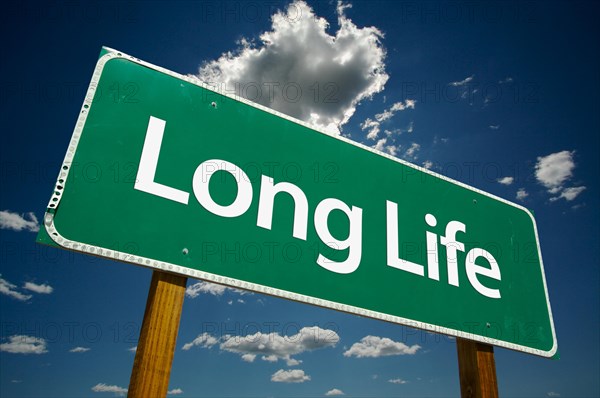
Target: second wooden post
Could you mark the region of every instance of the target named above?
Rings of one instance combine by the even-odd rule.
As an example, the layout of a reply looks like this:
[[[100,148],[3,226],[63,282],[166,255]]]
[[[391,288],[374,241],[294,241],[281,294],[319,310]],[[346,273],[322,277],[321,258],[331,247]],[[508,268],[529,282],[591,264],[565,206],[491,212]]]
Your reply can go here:
[[[457,338],[457,347],[459,370],[461,393],[461,398],[498,398],[498,390],[495,364],[493,346],[464,339]]]

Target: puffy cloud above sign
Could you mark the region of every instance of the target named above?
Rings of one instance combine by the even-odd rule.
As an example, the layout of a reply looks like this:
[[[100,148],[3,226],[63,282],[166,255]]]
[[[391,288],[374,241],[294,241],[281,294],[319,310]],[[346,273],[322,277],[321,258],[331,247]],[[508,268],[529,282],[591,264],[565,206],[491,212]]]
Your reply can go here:
[[[339,132],[339,127],[347,122],[354,113],[358,102],[382,91],[389,77],[385,72],[385,51],[380,42],[383,35],[376,27],[358,27],[345,14],[345,9],[351,7],[338,2],[337,10],[339,29],[333,34],[328,33],[329,22],[316,14],[304,1],[298,0],[291,3],[285,11],[279,11],[272,16],[272,30],[262,33],[259,44],[246,40],[241,40],[236,51],[225,53],[218,59],[202,64],[198,77],[208,84],[331,131]]]

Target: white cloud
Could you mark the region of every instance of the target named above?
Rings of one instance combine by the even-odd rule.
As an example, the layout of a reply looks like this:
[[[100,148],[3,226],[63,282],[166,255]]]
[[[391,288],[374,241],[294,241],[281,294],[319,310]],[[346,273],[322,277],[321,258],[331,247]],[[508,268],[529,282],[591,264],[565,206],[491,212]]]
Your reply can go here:
[[[368,130],[367,137],[367,139],[376,139],[380,131],[380,123],[369,118],[367,118],[364,122],[360,124],[361,130]]]
[[[387,138],[382,138],[377,141],[376,145],[373,146],[373,148],[380,151],[384,151],[385,149],[385,145],[387,142]]]
[[[381,122],[392,118],[398,111],[402,111],[408,109],[415,109],[416,100],[408,99],[403,103],[402,101],[394,103],[392,106],[383,112],[375,115],[376,121]]]
[[[52,293],[54,289],[49,285],[45,284],[43,284],[39,285],[31,282],[26,282],[23,287],[24,289],[32,291],[39,294],[48,294]]]
[[[10,342],[0,344],[0,351],[17,354],[42,354],[47,353],[47,343],[44,338],[39,338],[30,336],[22,335],[13,335],[8,338]]]
[[[554,194],[560,192],[563,188],[563,184],[572,177],[573,171],[575,164],[573,160],[574,151],[563,151],[555,153],[542,157],[537,157],[537,163],[535,167],[535,173],[537,180],[547,188],[549,193]]]
[[[236,51],[225,53],[217,60],[206,63],[200,68],[198,77],[209,84],[214,83],[244,97],[281,112],[338,133],[339,127],[347,122],[354,113],[358,103],[382,91],[389,77],[385,72],[385,51],[380,42],[383,35],[376,27],[358,27],[345,16],[344,9],[349,7],[338,2],[338,30],[334,35],[327,32],[330,25],[325,19],[314,14],[313,9],[303,1],[297,0],[289,5],[286,11],[279,11],[272,16],[272,30],[260,34],[260,43],[256,45],[248,40],[241,40]]]
[[[433,162],[432,162],[428,160],[427,160],[423,162],[423,166],[424,168],[429,170],[430,169],[433,167]]]
[[[405,153],[405,157],[412,160],[416,160],[417,158],[417,153],[420,149],[421,145],[413,142],[410,147],[409,147]]]
[[[567,201],[571,201],[575,199],[579,194],[583,192],[586,188],[585,186],[581,186],[579,187],[575,187],[565,188],[561,193],[559,196],[550,198],[550,201],[556,201],[563,198],[567,200]]]
[[[0,293],[8,296],[20,301],[25,301],[29,300],[33,296],[24,294],[16,290],[17,286],[13,284],[2,278],[0,273]]]
[[[408,346],[401,342],[396,342],[388,338],[383,338],[369,335],[361,339],[360,342],[354,343],[343,355],[347,357],[351,357],[354,356],[358,358],[372,357],[373,358],[385,356],[402,355],[414,355],[421,347],[418,345]]]
[[[195,346],[199,346],[205,348],[210,348],[218,343],[218,339],[205,332],[197,337],[191,342],[183,345],[182,350],[188,350]]]
[[[275,382],[292,383],[302,383],[311,379],[311,376],[305,375],[304,371],[299,369],[287,370],[280,369],[271,376],[271,381]]]
[[[296,335],[288,336],[282,336],[275,332],[267,334],[258,332],[256,334],[244,336],[224,336],[220,345],[220,349],[226,351],[240,354],[245,361],[254,360],[255,356],[260,355],[262,360],[273,362],[281,359],[287,362],[288,366],[293,366],[301,363],[291,357],[291,356],[318,349],[335,346],[339,340],[339,335],[333,331],[316,327],[303,327]]]
[[[512,83],[513,82],[513,78],[509,76],[505,78],[497,82],[500,84]]]
[[[286,365],[292,367],[292,366],[296,366],[302,363],[304,361],[293,359],[295,358],[290,358],[286,359]]]
[[[216,296],[221,296],[227,291],[235,292],[235,293],[243,295],[251,295],[252,293],[245,291],[228,287],[221,285],[202,281],[188,286],[186,289],[185,295],[192,299],[197,297],[201,294],[208,294]]]
[[[227,287],[220,285],[207,282],[199,282],[194,284],[187,287],[185,294],[187,297],[194,298],[198,297],[201,293],[210,294],[216,296],[221,296],[226,291]]]
[[[500,127],[500,125],[489,125],[489,128],[493,130],[498,130]]]
[[[389,108],[380,113],[375,115],[375,120],[368,118],[362,123],[360,125],[362,131],[368,130],[367,139],[371,139],[375,140],[379,135],[381,123],[393,117],[396,112],[415,108],[416,100],[408,99],[403,102],[401,101],[394,104]],[[411,133],[413,132],[414,125],[412,120],[406,130],[397,129],[392,131],[390,130],[385,130],[386,135],[389,137],[395,132],[401,133],[404,131]]]
[[[169,390],[167,393],[167,395],[178,395],[183,393],[184,392],[183,390],[179,388],[174,388],[176,389]]]
[[[400,378],[395,378],[397,379],[392,379],[388,380],[389,383],[396,384],[404,384],[408,383],[408,382]]]
[[[302,362],[291,357],[308,351],[335,346],[339,340],[339,335],[332,330],[315,327],[303,327],[297,334],[290,336],[282,336],[275,332],[266,334],[259,332],[251,335],[243,336],[226,335],[220,338],[216,338],[206,333],[201,334],[193,341],[184,345],[182,350],[188,350],[194,346],[199,346],[205,348],[210,348],[220,342],[219,346],[221,350],[239,354],[244,362],[253,362],[259,355],[262,361],[270,362],[285,361],[288,366],[296,366]]]
[[[325,393],[325,396],[341,396],[346,394],[343,391],[336,388],[333,389]]]
[[[497,180],[500,184],[505,185],[511,185],[514,181],[514,177],[508,176],[504,177],[503,177]]]
[[[558,393],[553,391],[551,391],[547,393],[547,396],[550,397],[558,397],[562,396]]]
[[[37,218],[33,212],[28,212],[26,215],[30,220],[25,220],[25,214],[20,215],[16,213],[11,212],[8,210],[0,211],[0,229],[10,229],[16,231],[20,231],[24,230],[32,232],[39,232],[39,223]]]
[[[69,351],[69,352],[74,353],[81,353],[86,352],[91,350],[90,348],[84,347],[76,347],[70,350]]]
[[[113,393],[118,396],[122,396],[129,391],[125,388],[114,385],[108,385],[104,383],[99,383],[91,388],[92,391],[97,392],[109,392]]]
[[[529,194],[524,188],[520,188],[517,192],[516,195],[516,199],[522,201],[529,196]]]
[[[254,362],[256,355],[254,354],[243,354],[241,357],[243,361],[248,362]]]
[[[399,148],[399,146],[395,145],[390,145],[385,147],[385,151],[389,154],[393,156],[396,156],[398,152]]]
[[[137,346],[135,346],[130,348],[127,350],[133,353],[136,353],[137,349]]]
[[[457,87],[466,85],[472,81],[475,75],[472,75],[460,81],[457,81],[449,83],[449,85]]]

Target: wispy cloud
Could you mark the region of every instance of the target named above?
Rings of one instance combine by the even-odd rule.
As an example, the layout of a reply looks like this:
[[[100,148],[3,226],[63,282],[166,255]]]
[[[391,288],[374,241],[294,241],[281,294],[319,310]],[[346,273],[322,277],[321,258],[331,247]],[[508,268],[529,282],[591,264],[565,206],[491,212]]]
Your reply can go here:
[[[584,186],[580,186],[578,187],[571,187],[563,189],[559,196],[550,198],[550,201],[555,201],[560,199],[564,199],[568,201],[572,201],[573,200],[587,188]]]
[[[519,188],[516,194],[516,199],[520,201],[524,201],[529,195],[529,193],[524,189],[526,188]]]
[[[405,384],[409,383],[407,381],[400,378],[395,378],[397,379],[392,379],[388,380],[389,383],[396,384]]]
[[[136,353],[137,349],[137,346],[133,346],[135,347],[128,348],[128,352],[129,351],[133,353]]]
[[[489,128],[493,130],[497,130],[500,129],[500,125],[489,125]]]
[[[347,122],[354,113],[359,102],[370,98],[383,90],[389,76],[385,72],[385,51],[379,40],[384,36],[376,27],[358,27],[345,14],[345,9],[351,6],[338,3],[337,14],[339,29],[333,34],[328,33],[329,21],[316,15],[311,7],[301,0],[297,0],[289,4],[286,11],[279,11],[272,16],[271,30],[261,34],[259,44],[245,39],[240,40],[238,49],[221,55],[219,59],[206,63],[200,68],[198,77],[205,82],[222,84],[230,90],[234,89],[238,95],[318,126],[339,132],[339,127]]]
[[[185,293],[186,297],[192,298],[196,298],[201,294],[209,294],[215,296],[221,296],[228,291],[243,295],[251,295],[252,293],[242,290],[232,288],[217,284],[202,281],[191,285],[187,287]]]
[[[421,347],[418,345],[408,346],[401,342],[397,342],[390,339],[370,335],[361,339],[360,342],[354,343],[343,355],[347,357],[351,357],[364,358],[368,357],[375,358],[384,356],[405,355],[414,355]]]
[[[420,144],[413,142],[410,146],[406,151],[403,157],[409,160],[416,160],[418,156],[417,155],[417,154],[421,147]]]
[[[31,336],[23,335],[13,335],[8,338],[9,342],[0,344],[0,351],[16,354],[43,354],[48,352],[47,347],[47,343],[45,339]]]
[[[511,185],[514,181],[514,177],[510,176],[507,176],[505,177],[500,178],[497,180],[499,184],[505,185]]]
[[[183,394],[184,391],[180,388],[174,388],[176,389],[169,390],[167,393],[167,395],[176,395]]]
[[[32,282],[26,282],[23,287],[24,289],[32,291],[39,294],[48,294],[52,293],[54,289],[50,285],[46,284],[41,284],[39,285]]]
[[[449,85],[457,87],[463,86],[469,83],[474,80],[475,75],[474,74],[470,76],[469,76],[462,80],[458,81],[450,82]]]
[[[100,383],[90,388],[94,392],[106,392],[113,393],[117,396],[123,396],[129,391],[125,388],[114,385],[108,385],[104,383]]]
[[[363,131],[368,130],[367,137],[367,139],[372,139],[372,140],[376,139],[380,131],[380,122],[367,118],[364,122],[360,124],[360,126]]]
[[[29,212],[25,214],[20,214],[12,212],[8,210],[3,210],[5,211],[0,211],[0,229],[7,229],[17,231],[22,231],[39,232],[39,223],[37,218],[33,212]]]
[[[280,369],[271,376],[271,381],[275,382],[292,383],[302,383],[306,381],[311,380],[310,376],[306,375],[304,371],[299,369],[287,370]]]
[[[409,109],[415,109],[416,100],[411,99],[407,99],[403,102],[401,101],[394,104],[389,108],[380,113],[375,115],[375,120],[368,118],[362,123],[360,124],[361,130],[368,131],[367,135],[367,139],[376,140],[381,130],[381,123],[382,123],[392,118],[397,112]],[[414,127],[413,123],[411,122],[406,130],[394,130],[397,132],[407,131],[408,132],[412,132]],[[386,130],[386,135],[391,136],[394,131]]]
[[[218,339],[205,332],[197,337],[191,342],[187,343],[183,345],[182,350],[190,350],[192,347],[197,346],[205,348],[209,348],[213,346],[219,342]]]
[[[28,301],[33,296],[27,295],[22,293],[17,290],[17,286],[2,278],[1,277],[2,275],[0,274],[0,293],[8,296],[20,301]]]
[[[511,83],[515,80],[512,77],[508,76],[507,77],[503,79],[498,81],[499,84],[504,84]]]
[[[415,109],[416,100],[412,99],[406,99],[404,102],[400,101],[395,103],[389,108],[385,110],[381,113],[375,115],[376,121],[381,122],[391,119],[397,112],[406,110],[407,109]]]
[[[69,352],[74,353],[82,353],[90,351],[92,349],[85,347],[76,347],[70,350],[69,351]]]
[[[423,162],[422,165],[424,168],[429,170],[430,169],[433,167],[433,162],[429,160],[427,160]]]
[[[346,394],[341,390],[336,388],[335,388],[331,390],[330,390],[325,393],[325,396],[342,396]]]

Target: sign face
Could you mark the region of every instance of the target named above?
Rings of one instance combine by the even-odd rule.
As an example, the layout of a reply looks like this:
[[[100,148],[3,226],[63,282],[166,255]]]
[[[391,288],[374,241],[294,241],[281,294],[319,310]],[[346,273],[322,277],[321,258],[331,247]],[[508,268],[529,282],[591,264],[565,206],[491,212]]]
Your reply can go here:
[[[535,223],[527,209],[340,137],[317,131],[301,122],[245,100],[215,92],[192,77],[182,76],[106,48],[99,60],[45,216],[39,240],[66,248],[240,288],[545,356],[554,356],[557,346]]]

